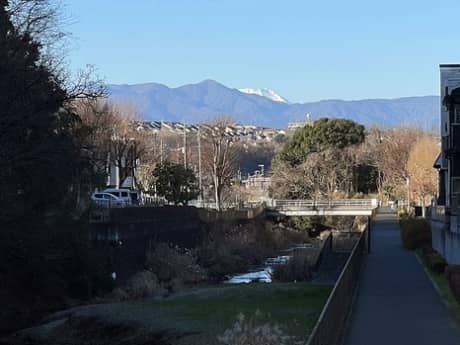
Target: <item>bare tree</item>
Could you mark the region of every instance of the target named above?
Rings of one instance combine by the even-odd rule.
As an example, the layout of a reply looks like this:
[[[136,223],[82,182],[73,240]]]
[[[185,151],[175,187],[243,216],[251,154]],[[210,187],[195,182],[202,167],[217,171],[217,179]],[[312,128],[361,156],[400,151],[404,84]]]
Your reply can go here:
[[[333,199],[344,194],[349,194],[353,189],[353,168],[359,160],[357,151],[359,147],[349,147],[342,149],[327,149],[323,151],[310,153],[301,164],[293,166],[288,163],[281,160],[275,161],[272,167],[272,182],[271,193],[273,197],[278,198],[298,199],[323,198]]]
[[[425,206],[429,198],[435,195],[437,188],[437,173],[433,166],[435,160],[440,151],[438,142],[429,136],[423,136],[414,144],[410,152],[407,165],[410,184],[409,184],[411,192],[418,198],[423,210],[423,216],[425,216]]]
[[[236,166],[237,150],[234,144],[235,138],[229,133],[228,128],[235,123],[228,117],[223,116],[214,119],[203,127],[203,146],[202,150],[203,164],[204,169],[207,174],[212,180],[216,209],[221,211],[223,198],[225,188],[229,186],[236,173]]]
[[[69,24],[70,19],[64,16],[61,1],[51,0],[9,0],[7,10],[11,17],[12,24],[19,35],[30,38],[39,43],[40,51],[40,59],[39,63],[47,68],[51,72],[53,76],[66,92],[64,102],[68,103],[78,98],[98,98],[105,95],[106,90],[101,79],[96,77],[96,72],[94,66],[88,65],[81,69],[73,76],[68,69],[67,53],[71,40],[71,34],[63,29]]]
[[[386,130],[382,130],[376,129],[372,132],[373,140],[369,142],[370,155],[372,156],[378,171],[378,187],[380,195],[386,194],[388,196],[394,198],[404,198],[406,186],[406,181],[409,176],[407,166],[409,155],[413,145],[422,134],[420,130],[410,127],[400,127]]]
[[[115,165],[119,170],[121,182],[127,177],[131,176],[136,180],[136,176],[134,173],[138,167],[140,161],[147,157],[149,152],[151,152],[150,146],[153,142],[151,135],[137,126],[136,115],[136,110],[131,106],[124,104],[116,104],[89,99],[84,100],[78,100],[74,102],[74,108],[82,121],[87,126],[87,131],[85,141],[85,145],[90,153],[91,161],[92,165],[98,174],[102,175],[106,175],[111,164]]]

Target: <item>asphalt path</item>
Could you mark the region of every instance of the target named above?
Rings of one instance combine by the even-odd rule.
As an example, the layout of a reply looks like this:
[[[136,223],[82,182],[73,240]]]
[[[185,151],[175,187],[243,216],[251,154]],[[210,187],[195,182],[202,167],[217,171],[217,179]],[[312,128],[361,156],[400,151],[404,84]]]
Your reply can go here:
[[[360,277],[357,297],[355,301],[345,339],[345,345],[453,345],[460,345],[460,330],[449,316],[447,308],[442,301],[425,272],[417,260],[414,253],[406,250],[402,247],[399,231],[399,224],[395,215],[389,210],[381,210],[374,219],[372,228],[371,247],[372,251],[369,255]]]

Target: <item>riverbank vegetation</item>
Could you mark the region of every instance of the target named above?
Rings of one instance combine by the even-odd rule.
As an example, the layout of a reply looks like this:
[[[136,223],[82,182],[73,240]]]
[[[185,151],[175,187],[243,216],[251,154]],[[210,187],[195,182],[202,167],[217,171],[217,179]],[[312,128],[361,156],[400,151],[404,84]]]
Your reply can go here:
[[[156,339],[164,339],[158,344],[239,344],[237,340],[254,333],[256,327],[265,325],[271,331],[278,329],[272,336],[282,336],[290,340],[287,344],[294,344],[298,341],[304,341],[313,328],[331,291],[331,287],[311,285],[307,283],[268,284],[222,285],[190,290],[162,299],[153,299],[110,304],[88,306],[75,309],[70,312],[58,314],[52,317],[53,323],[27,331],[23,336],[45,341],[49,344],[79,344],[88,339],[99,344],[145,344]],[[234,325],[246,327],[245,335]],[[102,326],[99,330],[95,325]]]

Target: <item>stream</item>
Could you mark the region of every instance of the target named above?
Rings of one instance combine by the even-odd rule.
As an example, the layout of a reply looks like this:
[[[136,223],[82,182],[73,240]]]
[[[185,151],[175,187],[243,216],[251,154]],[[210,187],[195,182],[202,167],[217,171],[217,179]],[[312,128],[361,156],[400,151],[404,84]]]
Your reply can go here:
[[[272,283],[272,275],[275,267],[279,265],[283,265],[287,264],[290,259],[293,255],[294,251],[301,250],[307,250],[315,248],[314,244],[309,243],[300,244],[294,245],[285,250],[281,251],[279,256],[267,258],[262,265],[256,266],[250,269],[248,272],[231,276],[223,283],[230,284],[239,284],[246,283],[257,282]]]

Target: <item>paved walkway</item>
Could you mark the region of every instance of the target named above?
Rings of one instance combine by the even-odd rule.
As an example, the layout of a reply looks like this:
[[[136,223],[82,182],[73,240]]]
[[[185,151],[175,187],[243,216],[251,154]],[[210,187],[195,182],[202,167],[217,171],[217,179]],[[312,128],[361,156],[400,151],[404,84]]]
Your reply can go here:
[[[449,317],[447,309],[441,300],[413,253],[403,249],[401,244],[397,219],[393,213],[387,213],[383,211],[376,216],[373,226],[371,253],[361,275],[357,299],[353,309],[349,328],[345,338],[345,345],[446,345],[460,344],[460,330]]]

